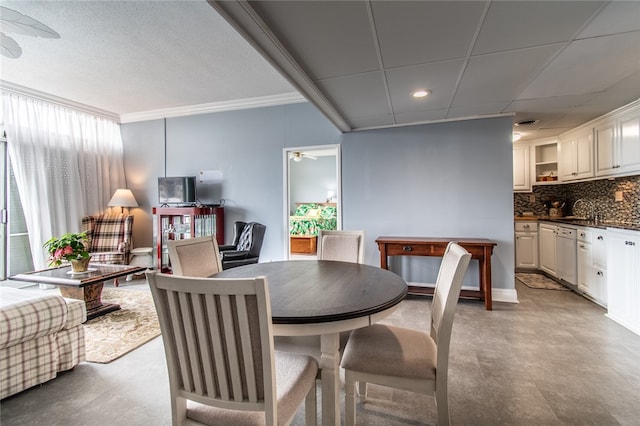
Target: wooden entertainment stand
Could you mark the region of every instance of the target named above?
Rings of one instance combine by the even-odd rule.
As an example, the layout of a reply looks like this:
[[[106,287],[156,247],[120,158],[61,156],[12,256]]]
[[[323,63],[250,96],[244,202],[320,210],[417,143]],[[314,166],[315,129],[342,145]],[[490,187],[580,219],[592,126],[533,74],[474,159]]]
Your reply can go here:
[[[388,256],[433,256],[442,257],[449,242],[455,241],[471,253],[472,259],[479,260],[479,290],[461,290],[461,297],[477,298],[484,301],[486,310],[492,310],[491,277],[491,257],[494,247],[498,243],[483,239],[404,237],[383,236],[376,239],[380,253],[380,267],[388,270]],[[433,287],[409,286],[409,293],[418,294],[433,294]]]

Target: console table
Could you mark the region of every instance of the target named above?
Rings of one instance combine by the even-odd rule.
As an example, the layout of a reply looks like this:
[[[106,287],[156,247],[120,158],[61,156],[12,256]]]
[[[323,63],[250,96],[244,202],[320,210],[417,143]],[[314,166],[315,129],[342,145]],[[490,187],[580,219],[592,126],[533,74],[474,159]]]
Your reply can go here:
[[[376,240],[380,253],[380,267],[388,270],[388,256],[433,256],[442,257],[449,242],[455,241],[469,252],[473,258],[479,260],[479,290],[461,290],[461,297],[476,298],[484,301],[486,310],[492,310],[491,277],[491,257],[494,247],[497,243],[487,239],[437,238],[380,236]],[[409,286],[409,294],[433,294],[434,288],[430,287]]]

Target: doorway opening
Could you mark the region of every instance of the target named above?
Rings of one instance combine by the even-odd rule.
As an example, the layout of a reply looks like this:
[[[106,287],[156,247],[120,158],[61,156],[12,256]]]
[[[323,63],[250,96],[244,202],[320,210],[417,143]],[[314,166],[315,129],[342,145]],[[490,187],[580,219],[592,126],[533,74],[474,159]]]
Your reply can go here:
[[[285,259],[306,258],[315,258],[316,250],[317,233],[319,229],[342,229],[341,198],[341,172],[340,145],[322,145],[320,146],[292,147],[283,149],[284,167],[284,203]]]

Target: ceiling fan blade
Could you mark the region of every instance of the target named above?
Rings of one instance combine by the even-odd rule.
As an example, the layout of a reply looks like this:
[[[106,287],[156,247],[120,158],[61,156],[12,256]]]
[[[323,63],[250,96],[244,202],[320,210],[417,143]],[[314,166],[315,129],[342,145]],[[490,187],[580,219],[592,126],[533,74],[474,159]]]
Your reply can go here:
[[[6,57],[14,59],[18,58],[22,55],[22,50],[16,41],[2,33],[0,33],[0,54]]]
[[[317,160],[317,157],[306,154],[303,154],[304,157],[312,160]]]
[[[47,38],[60,38],[60,35],[55,31],[46,25],[35,19],[8,8],[0,6],[0,26],[4,32],[8,32],[13,33],[31,36]]]

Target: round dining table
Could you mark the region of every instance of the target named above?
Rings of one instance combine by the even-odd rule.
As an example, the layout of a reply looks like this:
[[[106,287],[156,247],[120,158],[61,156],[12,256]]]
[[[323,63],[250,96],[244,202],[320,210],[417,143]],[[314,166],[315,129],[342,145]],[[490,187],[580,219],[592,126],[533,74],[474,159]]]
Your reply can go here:
[[[266,276],[269,287],[274,336],[321,336],[321,352],[322,424],[340,425],[340,393],[339,366],[340,360],[339,333],[371,325],[391,314],[409,291],[406,283],[398,274],[373,266],[346,262],[311,260],[288,260],[247,265],[222,271],[213,276],[223,278],[246,278]]]

